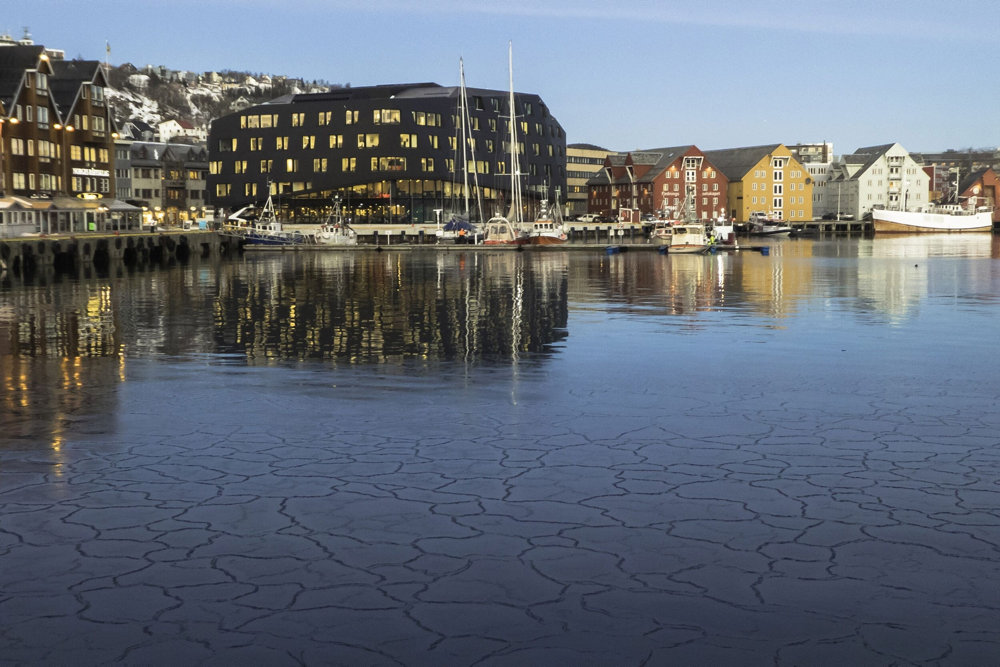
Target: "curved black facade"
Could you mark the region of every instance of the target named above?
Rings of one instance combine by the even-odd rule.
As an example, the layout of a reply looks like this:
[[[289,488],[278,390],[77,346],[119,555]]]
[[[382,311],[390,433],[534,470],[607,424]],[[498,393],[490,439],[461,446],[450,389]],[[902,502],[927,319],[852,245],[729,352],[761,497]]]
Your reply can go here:
[[[230,210],[265,200],[269,190],[287,218],[308,221],[324,216],[334,195],[338,195],[355,222],[419,222],[435,220],[435,209],[452,209],[463,194],[462,154],[458,147],[460,88],[423,83],[337,89],[327,93],[287,96],[219,118],[212,123],[209,138],[208,198],[215,206]],[[515,103],[522,189],[532,199],[564,200],[566,192],[565,133],[538,95],[515,93]],[[495,211],[510,189],[509,116],[507,91],[467,88],[470,134],[486,216]]]

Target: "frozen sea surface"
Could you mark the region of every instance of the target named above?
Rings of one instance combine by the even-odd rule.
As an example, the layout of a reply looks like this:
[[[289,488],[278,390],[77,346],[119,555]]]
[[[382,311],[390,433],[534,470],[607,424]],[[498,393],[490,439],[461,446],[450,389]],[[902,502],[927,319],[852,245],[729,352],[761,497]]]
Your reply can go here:
[[[8,278],[0,290],[0,664],[55,664],[626,665],[683,664],[988,665],[1000,655],[1000,371],[994,344],[1000,318],[1000,263],[991,237],[946,237],[774,242],[770,255],[662,256],[654,252],[438,253],[427,251],[247,257],[107,276]]]

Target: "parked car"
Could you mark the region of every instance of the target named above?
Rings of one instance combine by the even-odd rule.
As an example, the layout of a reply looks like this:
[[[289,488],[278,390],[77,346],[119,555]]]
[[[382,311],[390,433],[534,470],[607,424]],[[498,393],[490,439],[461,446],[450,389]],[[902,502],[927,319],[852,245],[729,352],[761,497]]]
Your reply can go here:
[[[581,215],[577,218],[577,221],[587,223],[600,222],[601,215],[595,214],[588,214],[590,213]]]

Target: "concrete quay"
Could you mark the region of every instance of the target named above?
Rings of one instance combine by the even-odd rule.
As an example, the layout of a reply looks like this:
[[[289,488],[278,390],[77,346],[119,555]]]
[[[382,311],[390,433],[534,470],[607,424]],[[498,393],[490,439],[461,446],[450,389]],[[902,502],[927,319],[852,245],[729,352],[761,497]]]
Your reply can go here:
[[[70,270],[78,266],[93,266],[100,268],[119,263],[127,265],[158,262],[171,259],[185,260],[191,257],[206,257],[227,251],[233,243],[212,231],[198,230],[169,230],[160,232],[109,232],[45,235],[11,238],[0,238],[0,266],[18,274],[50,266],[58,270]]]

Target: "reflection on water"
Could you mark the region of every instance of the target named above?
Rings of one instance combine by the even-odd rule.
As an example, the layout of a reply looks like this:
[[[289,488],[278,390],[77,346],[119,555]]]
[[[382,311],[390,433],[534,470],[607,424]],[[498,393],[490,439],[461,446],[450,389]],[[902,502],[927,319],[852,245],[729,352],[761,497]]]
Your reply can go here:
[[[376,363],[404,359],[475,359],[545,351],[551,344],[564,338],[567,319],[566,292],[567,257],[563,254],[489,253],[424,253],[388,252],[365,255],[350,253],[311,254],[287,258],[263,257],[225,267],[215,311],[214,330],[216,350],[253,359],[290,359],[323,358],[352,363]]]

